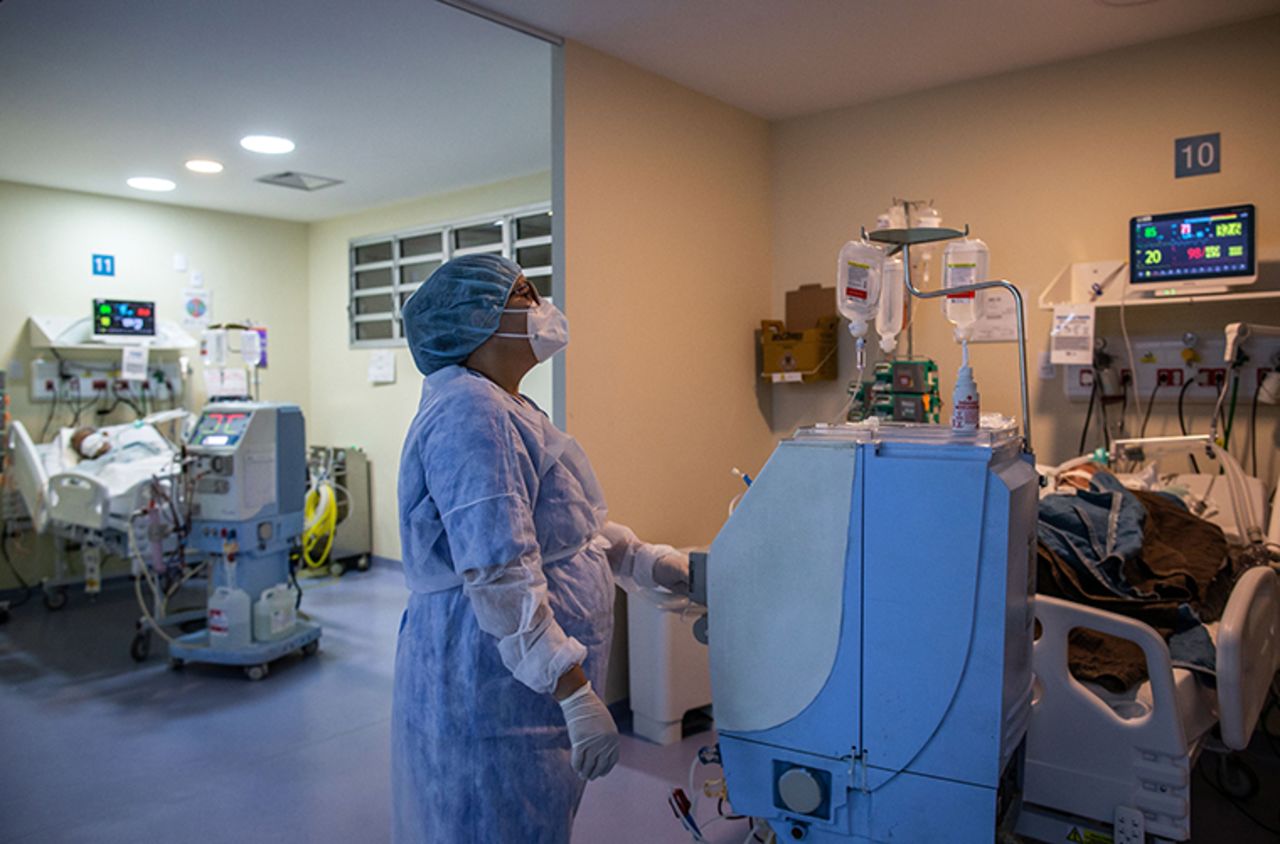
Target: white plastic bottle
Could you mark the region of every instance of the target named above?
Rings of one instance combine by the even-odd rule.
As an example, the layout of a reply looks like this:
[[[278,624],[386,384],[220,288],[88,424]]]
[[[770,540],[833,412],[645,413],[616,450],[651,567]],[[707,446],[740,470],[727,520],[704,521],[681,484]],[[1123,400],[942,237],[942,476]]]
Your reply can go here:
[[[968,347],[966,342],[963,348],[963,361],[958,373],[953,395],[951,425],[954,431],[976,431],[979,425],[980,411],[980,398],[968,359]]]
[[[885,260],[881,280],[881,290],[876,320],[876,330],[880,337],[879,347],[886,357],[891,355],[896,349],[898,336],[903,327],[905,285],[901,258],[896,256]]]
[[[226,650],[248,646],[251,642],[251,600],[246,592],[233,586],[222,586],[217,588],[208,600],[207,611],[207,624],[210,646],[215,649]]]
[[[258,601],[254,604],[253,615],[253,639],[260,642],[268,642],[287,637],[293,630],[296,624],[296,593],[289,583],[280,583],[264,590]]]
[[[988,279],[989,251],[984,241],[976,238],[965,238],[949,242],[944,251],[943,286],[948,289],[968,285]],[[964,341],[971,336],[978,317],[978,296],[972,292],[946,297],[943,304],[945,316],[954,325],[957,339]]]
[[[864,338],[870,323],[875,316],[881,289],[881,278],[885,255],[878,247],[864,240],[851,240],[843,246],[839,254],[836,285],[838,310],[849,322],[850,333],[856,338]]]

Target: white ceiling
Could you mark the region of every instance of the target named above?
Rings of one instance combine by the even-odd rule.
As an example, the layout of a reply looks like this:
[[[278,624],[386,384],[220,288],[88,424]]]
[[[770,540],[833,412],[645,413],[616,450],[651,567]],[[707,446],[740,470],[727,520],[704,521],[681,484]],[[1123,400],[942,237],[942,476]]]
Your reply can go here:
[[[0,3],[0,179],[293,220],[325,219],[365,208],[550,169],[551,49],[547,44],[426,0],[9,0]],[[256,183],[257,176],[291,169],[341,179],[344,184],[310,193]],[[280,156],[255,155],[239,148],[239,138],[250,133],[281,134],[296,141],[296,151]],[[139,174],[175,179],[178,189],[166,194],[145,194],[127,187],[124,180]],[[212,157],[227,165],[223,174],[203,177],[183,169],[189,157]]]
[[[430,194],[546,170],[550,167],[551,47],[430,0],[0,0],[0,179],[294,220],[317,220]],[[795,116],[1152,40],[1280,11],[1280,0],[1157,0],[1119,8],[1094,0],[481,0],[476,4],[569,37],[769,119]],[[344,184],[309,194],[253,181],[284,169],[340,178]],[[293,154],[270,157],[243,152],[237,140],[248,133],[283,134],[298,142]],[[135,175],[165,176],[179,182],[171,194],[144,194],[124,186]],[[181,167],[188,157],[215,157],[227,166],[220,176],[198,176]]]
[[[476,4],[583,43],[770,120],[802,115],[1182,34],[1280,11],[1279,0],[836,0],[474,0]]]

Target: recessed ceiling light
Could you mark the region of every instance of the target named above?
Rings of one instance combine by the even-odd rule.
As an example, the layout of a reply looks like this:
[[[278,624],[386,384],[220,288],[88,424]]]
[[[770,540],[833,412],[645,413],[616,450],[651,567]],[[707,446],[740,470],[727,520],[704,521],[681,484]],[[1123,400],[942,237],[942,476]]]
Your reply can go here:
[[[194,172],[205,174],[216,174],[221,172],[224,168],[222,164],[216,161],[203,159],[192,159],[185,163],[186,168]]]
[[[295,143],[286,138],[266,135],[250,135],[241,139],[240,143],[243,148],[250,151],[265,154],[283,154],[295,150]]]
[[[158,192],[165,192],[175,190],[176,184],[172,180],[154,177],[134,177],[127,180],[128,186],[140,190]]]

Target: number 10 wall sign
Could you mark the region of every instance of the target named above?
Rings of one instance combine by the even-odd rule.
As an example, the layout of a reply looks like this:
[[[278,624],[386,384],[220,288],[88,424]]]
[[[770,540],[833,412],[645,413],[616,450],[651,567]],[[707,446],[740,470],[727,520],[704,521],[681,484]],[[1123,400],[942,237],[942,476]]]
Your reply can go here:
[[[1175,178],[1179,178],[1220,172],[1221,167],[1220,154],[1220,132],[1181,138],[1175,140]]]

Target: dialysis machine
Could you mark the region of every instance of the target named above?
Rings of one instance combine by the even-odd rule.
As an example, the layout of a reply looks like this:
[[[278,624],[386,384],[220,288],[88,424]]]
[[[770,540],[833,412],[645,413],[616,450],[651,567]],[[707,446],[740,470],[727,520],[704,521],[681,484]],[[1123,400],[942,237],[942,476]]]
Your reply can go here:
[[[171,643],[170,656],[176,666],[188,661],[243,666],[251,679],[263,678],[271,661],[300,648],[305,655],[317,651],[321,628],[296,617],[296,589],[290,588],[293,557],[297,556],[303,529],[307,474],[304,418],[296,405],[262,402],[218,402],[205,409],[187,443],[188,476],[192,485],[189,547],[209,557],[209,629],[183,636]]]
[[[873,421],[802,429],[779,445],[707,552],[693,558],[693,599],[707,604],[705,623],[720,760],[734,813],[766,820],[780,839],[817,842],[988,842],[1016,822],[1020,801],[1022,762],[1032,695],[1034,552],[1038,482],[1026,427],[1021,437],[1012,422],[960,431],[944,426]],[[878,230],[871,237],[908,252],[911,244],[961,236],[961,232],[936,228]],[[905,287],[924,299],[969,288],[923,293],[912,286],[908,269]],[[1018,294],[1008,282],[982,282],[971,287],[1004,286]],[[1026,348],[1020,321],[1020,351]]]

